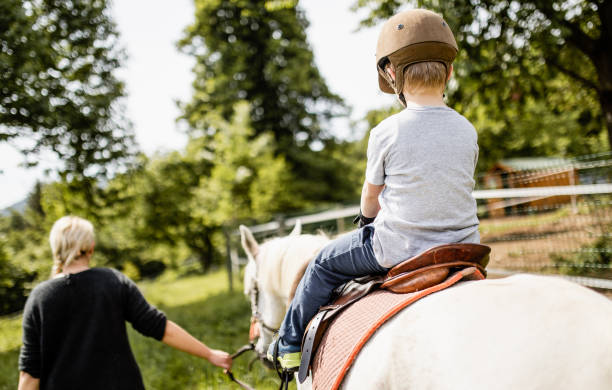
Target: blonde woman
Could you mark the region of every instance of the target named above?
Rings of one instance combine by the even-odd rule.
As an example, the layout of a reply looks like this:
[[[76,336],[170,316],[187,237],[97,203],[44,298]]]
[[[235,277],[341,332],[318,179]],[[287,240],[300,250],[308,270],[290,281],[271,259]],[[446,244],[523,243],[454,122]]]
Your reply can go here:
[[[89,264],[94,251],[94,228],[90,222],[76,216],[66,216],[55,222],[50,234],[50,241],[54,262],[52,278],[35,287],[26,303],[23,316],[23,343],[19,360],[20,377],[19,390],[38,389],[144,389],[141,375],[129,345],[125,322],[129,321],[138,332],[161,341],[174,348],[205,359],[217,366],[227,369],[231,368],[232,360],[227,352],[211,349],[170,320],[160,311],[149,305],[134,283],[127,277],[114,269],[102,268],[90,268]]]

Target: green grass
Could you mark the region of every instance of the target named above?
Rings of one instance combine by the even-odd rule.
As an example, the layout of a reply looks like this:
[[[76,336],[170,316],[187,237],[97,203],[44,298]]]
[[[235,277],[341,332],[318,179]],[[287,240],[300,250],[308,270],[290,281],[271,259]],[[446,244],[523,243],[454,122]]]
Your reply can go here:
[[[174,280],[167,278],[152,282],[145,282],[138,284],[148,300],[167,314],[168,318],[177,323],[211,347],[233,352],[248,341],[248,333],[250,314],[249,304],[241,291],[241,286],[235,286],[233,294],[228,292],[227,275],[223,272],[218,271],[204,276],[191,277]],[[133,352],[140,367],[147,389],[234,389],[239,388],[228,380],[221,370],[205,361],[175,350],[153,339],[144,337],[136,332],[128,324],[128,331]],[[0,317],[0,389],[16,389],[18,374],[17,360],[21,341],[21,316]],[[233,369],[235,376],[258,389],[278,389],[279,382],[275,373],[267,369],[259,362],[254,363],[251,371],[247,371],[247,365],[252,356],[248,353],[236,359]]]

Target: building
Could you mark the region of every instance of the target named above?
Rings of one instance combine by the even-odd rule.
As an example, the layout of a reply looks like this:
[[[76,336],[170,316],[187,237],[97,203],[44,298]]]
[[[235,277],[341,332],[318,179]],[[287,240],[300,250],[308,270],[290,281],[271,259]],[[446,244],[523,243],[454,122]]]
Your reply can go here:
[[[566,186],[579,184],[578,172],[573,160],[558,158],[544,158],[517,158],[502,160],[497,163],[483,175],[482,182],[484,189]],[[540,209],[545,208],[556,208],[560,205],[575,202],[577,196],[549,196],[545,197],[515,198],[501,199],[503,198],[487,199],[487,210],[490,217],[497,217],[514,214],[534,208]]]

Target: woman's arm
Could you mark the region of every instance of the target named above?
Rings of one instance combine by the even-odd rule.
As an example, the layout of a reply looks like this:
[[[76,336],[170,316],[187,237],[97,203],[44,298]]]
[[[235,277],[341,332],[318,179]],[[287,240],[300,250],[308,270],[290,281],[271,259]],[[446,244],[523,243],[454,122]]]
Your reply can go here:
[[[380,210],[380,205],[378,200],[378,196],[384,188],[384,184],[382,185],[377,185],[371,184],[366,180],[363,187],[361,195],[361,212],[363,216],[370,218],[375,218]]]
[[[20,371],[20,375],[18,387],[18,390],[38,390],[39,388],[40,383],[40,379],[32,377],[31,375],[23,371]]]
[[[226,369],[230,369],[232,364],[232,359],[230,355],[223,351],[211,349],[203,343],[192,336],[178,325],[171,321],[167,320],[165,331],[162,342],[174,348],[190,354],[207,360],[214,365]]]

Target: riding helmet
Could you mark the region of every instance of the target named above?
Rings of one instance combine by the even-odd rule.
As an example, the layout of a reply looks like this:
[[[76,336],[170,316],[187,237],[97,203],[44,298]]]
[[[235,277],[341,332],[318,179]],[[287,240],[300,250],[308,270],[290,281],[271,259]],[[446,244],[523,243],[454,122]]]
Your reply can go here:
[[[390,18],[383,26],[378,39],[376,51],[376,62],[378,74],[379,88],[386,93],[395,93],[403,101],[402,95],[404,78],[398,76],[403,74],[406,67],[414,63],[430,61],[440,62],[445,65],[448,73],[450,66],[457,55],[458,47],[452,32],[443,18],[434,12],[422,9],[414,9],[399,13]],[[397,75],[395,83],[384,69],[389,61],[393,66]]]

